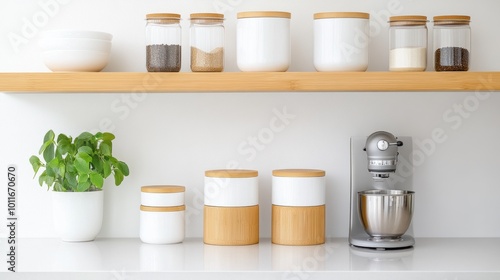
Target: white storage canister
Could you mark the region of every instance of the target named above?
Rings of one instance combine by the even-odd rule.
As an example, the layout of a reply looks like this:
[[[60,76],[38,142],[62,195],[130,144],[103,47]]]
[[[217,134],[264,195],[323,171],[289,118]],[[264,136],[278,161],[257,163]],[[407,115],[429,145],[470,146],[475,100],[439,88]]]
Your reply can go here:
[[[368,57],[370,36],[369,17],[369,13],[353,12],[326,12],[314,14],[314,65],[317,71],[366,71],[368,64]]]
[[[156,185],[154,186],[145,186],[141,187],[141,205],[157,207],[164,207],[179,206],[184,205],[185,186],[167,185]]]
[[[205,199],[204,212],[204,234],[203,232],[204,243],[214,245],[228,245],[232,246],[257,244],[259,241],[259,216],[258,193],[258,172],[254,170],[210,170],[205,172],[205,180],[204,195]]]
[[[316,245],[325,243],[325,171],[314,169],[281,169],[283,170],[273,170],[272,185],[272,243],[284,245]]]
[[[161,207],[153,207],[141,205],[140,208],[140,238],[142,242],[153,244],[168,244],[179,243],[184,240],[185,232],[185,206]]]
[[[291,62],[290,23],[291,15],[289,12],[269,11],[262,11],[258,12],[240,12],[237,16],[237,62],[238,68],[242,71],[259,71],[282,72],[287,71]]]
[[[169,244],[182,242],[184,238],[185,227],[184,223],[185,217],[185,208],[184,201],[185,187],[174,185],[154,185],[150,186],[145,186],[141,187],[140,239],[145,243],[158,244]]]

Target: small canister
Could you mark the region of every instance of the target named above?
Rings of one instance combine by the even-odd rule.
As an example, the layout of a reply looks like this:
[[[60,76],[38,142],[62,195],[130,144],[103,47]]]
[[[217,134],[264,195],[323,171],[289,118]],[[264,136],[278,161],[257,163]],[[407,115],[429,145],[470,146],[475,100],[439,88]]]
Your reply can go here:
[[[223,71],[224,65],[224,15],[216,13],[195,13],[190,15],[190,19],[191,23],[190,30],[191,60],[191,70],[194,72],[219,72]]]
[[[242,71],[259,71],[282,72],[287,71],[289,67],[291,59],[291,50],[290,23],[291,15],[289,12],[269,11],[263,11],[261,12],[240,12],[237,16],[237,37],[236,41],[237,47],[237,62],[238,68]]]
[[[204,243],[214,245],[246,245],[257,244],[259,241],[259,216],[258,193],[258,172],[254,170],[210,170],[205,172],[204,199],[205,204],[204,209]]]
[[[185,187],[181,186],[163,185],[159,186],[145,186],[141,188],[140,224],[140,238],[144,243],[157,244],[166,244],[179,243],[184,240],[185,232],[185,210],[184,199]]]
[[[369,14],[357,12],[325,12],[314,14],[314,65],[317,71],[366,71],[368,64],[369,43],[370,39],[369,24]]]
[[[410,15],[412,16],[394,16],[390,17],[390,44],[389,67],[389,71],[425,71],[427,64],[427,40],[428,34],[426,25],[427,21],[427,16]]]
[[[469,71],[471,41],[470,16],[460,15],[446,15],[442,16],[434,16],[434,65],[435,71]]]
[[[146,66],[148,72],[179,72],[181,68],[181,37],[180,14],[159,13],[161,14],[150,14],[146,15]]]
[[[272,186],[272,243],[284,245],[316,245],[325,243],[325,171],[313,169],[284,169],[273,171]]]

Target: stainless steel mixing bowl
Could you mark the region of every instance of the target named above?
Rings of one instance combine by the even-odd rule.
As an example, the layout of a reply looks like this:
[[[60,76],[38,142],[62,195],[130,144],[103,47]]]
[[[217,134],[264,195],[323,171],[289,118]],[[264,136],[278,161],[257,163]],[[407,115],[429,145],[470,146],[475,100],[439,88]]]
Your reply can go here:
[[[413,212],[414,198],[414,192],[403,190],[367,190],[358,192],[358,211],[361,222],[365,230],[371,237],[378,238],[389,238],[393,239],[400,238],[407,230],[411,222]]]

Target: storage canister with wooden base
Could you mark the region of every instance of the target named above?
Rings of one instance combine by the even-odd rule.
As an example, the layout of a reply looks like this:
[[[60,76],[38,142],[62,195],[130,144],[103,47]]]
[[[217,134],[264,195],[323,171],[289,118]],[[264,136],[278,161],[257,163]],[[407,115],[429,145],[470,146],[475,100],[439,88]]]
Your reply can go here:
[[[185,232],[185,210],[184,199],[185,187],[181,186],[163,185],[159,186],[145,186],[141,188],[140,224],[140,238],[144,243],[157,244],[168,244],[179,243],[184,240]]]
[[[315,245],[325,243],[325,171],[313,169],[282,169],[273,171],[272,184],[272,243],[284,245]]]
[[[258,193],[258,172],[254,170],[210,170],[205,172],[204,199],[204,243],[214,245],[246,245],[257,244],[259,241],[259,216]]]

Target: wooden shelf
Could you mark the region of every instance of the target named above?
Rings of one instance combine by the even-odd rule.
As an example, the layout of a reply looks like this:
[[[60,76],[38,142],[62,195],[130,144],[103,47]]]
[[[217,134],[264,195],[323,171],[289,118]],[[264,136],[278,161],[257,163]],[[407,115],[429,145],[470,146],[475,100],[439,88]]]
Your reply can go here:
[[[197,73],[188,72],[172,73],[120,72],[104,72],[56,73],[0,73],[0,92],[37,92],[41,93],[110,92],[207,92],[322,92],[345,91],[491,91],[500,91],[500,72],[328,72],[243,72]]]

